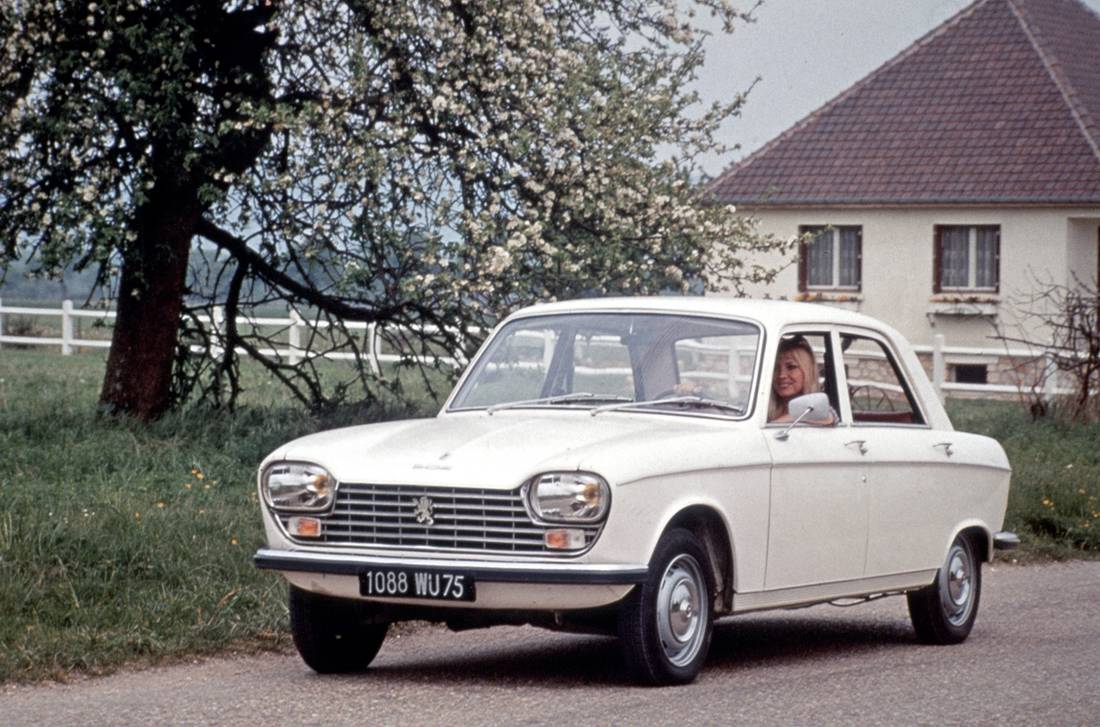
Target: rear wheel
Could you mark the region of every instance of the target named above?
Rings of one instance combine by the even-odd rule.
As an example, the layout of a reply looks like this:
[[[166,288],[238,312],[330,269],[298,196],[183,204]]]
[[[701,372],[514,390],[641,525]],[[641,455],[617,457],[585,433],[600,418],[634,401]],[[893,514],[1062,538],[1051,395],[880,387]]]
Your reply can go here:
[[[372,623],[368,621],[369,611],[363,603],[355,600],[327,597],[291,586],[289,598],[290,624],[295,645],[304,662],[313,670],[322,674],[356,672],[365,670],[377,654],[388,630],[388,623]]]
[[[910,615],[915,630],[920,641],[931,644],[952,644],[961,642],[967,638],[973,626],[979,606],[981,585],[981,564],[975,553],[974,545],[968,537],[960,535],[951,545],[945,562],[938,572],[935,581],[927,587],[907,594]]]
[[[648,581],[636,587],[623,604],[619,620],[619,638],[627,664],[640,682],[651,685],[685,684],[692,681],[702,668],[708,653],[713,629],[712,606],[712,579],[704,547],[693,534],[683,529],[673,529],[661,538],[651,560]]]

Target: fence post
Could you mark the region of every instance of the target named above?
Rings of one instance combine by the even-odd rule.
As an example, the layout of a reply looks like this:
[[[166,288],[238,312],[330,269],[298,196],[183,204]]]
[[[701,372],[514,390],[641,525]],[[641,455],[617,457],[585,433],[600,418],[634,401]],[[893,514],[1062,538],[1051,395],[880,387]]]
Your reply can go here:
[[[543,365],[546,371],[549,371],[553,356],[555,346],[555,342],[551,330],[544,331],[543,350]]]
[[[4,332],[4,321],[3,302],[1,297],[0,300],[0,339],[2,339]],[[0,340],[0,348],[2,348],[2,340]]]
[[[288,331],[289,347],[289,360],[291,365],[296,365],[302,362],[301,339],[301,332],[300,327],[303,321],[297,310],[292,308],[289,313],[291,323]]]
[[[943,388],[946,367],[943,352],[945,344],[945,336],[942,334],[934,334],[933,339],[932,364],[933,386],[937,396],[943,404],[945,397]]]
[[[1055,354],[1050,350],[1045,350],[1043,354],[1043,360],[1042,397],[1043,401],[1049,405],[1053,402],[1057,393],[1058,375],[1058,369]]]
[[[211,310],[211,322],[213,345],[210,354],[213,358],[221,358],[224,352],[224,347],[220,345],[223,337],[225,314],[223,306],[214,306]]]
[[[62,301],[62,355],[72,355],[73,351],[72,340],[73,342],[73,319],[72,315],[73,309],[73,304],[71,300],[67,299]]]
[[[370,322],[367,327],[367,353],[369,365],[374,375],[380,377],[381,373],[380,362],[378,358],[379,343],[378,334],[378,327],[376,322]]]

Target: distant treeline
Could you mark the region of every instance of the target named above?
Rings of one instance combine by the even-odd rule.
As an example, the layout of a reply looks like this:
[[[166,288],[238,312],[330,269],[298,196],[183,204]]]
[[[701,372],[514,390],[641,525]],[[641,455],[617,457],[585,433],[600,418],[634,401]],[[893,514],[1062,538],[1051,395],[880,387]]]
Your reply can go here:
[[[49,300],[54,301],[67,299],[82,302],[93,292],[96,276],[94,270],[88,269],[80,272],[70,269],[66,271],[61,279],[50,279],[33,274],[33,268],[21,262],[13,262],[0,269],[2,277],[0,285],[0,297],[10,300]]]
[[[5,266],[0,263],[0,298],[12,301],[57,301],[69,299],[78,304],[82,303],[94,294],[94,301],[110,295],[113,291],[95,290],[96,275],[95,266],[90,266],[81,272],[68,267],[60,278],[49,278],[37,272],[34,266],[21,261],[14,261]],[[200,248],[192,251],[187,286],[192,300],[224,300],[223,292],[228,286],[232,271],[223,271],[220,276],[214,273],[221,266],[211,250]],[[253,292],[257,301],[269,292],[265,287]],[[290,277],[300,277],[292,271]]]

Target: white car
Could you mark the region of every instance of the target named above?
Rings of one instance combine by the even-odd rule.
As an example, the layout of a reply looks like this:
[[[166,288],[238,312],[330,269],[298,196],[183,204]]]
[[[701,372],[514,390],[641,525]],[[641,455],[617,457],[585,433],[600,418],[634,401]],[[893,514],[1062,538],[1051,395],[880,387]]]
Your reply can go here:
[[[441,621],[456,629],[522,622],[558,629],[602,630],[619,635],[627,665],[643,684],[685,683],[695,678],[706,658],[716,617],[882,594],[906,594],[915,632],[924,642],[953,643],[967,638],[978,610],[982,563],[1020,541],[1002,528],[1011,471],[1001,446],[989,438],[955,431],[915,355],[897,332],[867,316],[811,304],[701,297],[578,300],[530,307],[513,314],[492,333],[436,417],[359,426],[306,436],[277,449],[261,463],[259,482],[268,545],[254,556],[258,567],[280,571],[290,583],[290,620],[296,646],[307,665],[321,673],[363,670],[376,656],[391,622],[412,619]],[[792,371],[774,374],[793,347],[812,365],[792,395]]]

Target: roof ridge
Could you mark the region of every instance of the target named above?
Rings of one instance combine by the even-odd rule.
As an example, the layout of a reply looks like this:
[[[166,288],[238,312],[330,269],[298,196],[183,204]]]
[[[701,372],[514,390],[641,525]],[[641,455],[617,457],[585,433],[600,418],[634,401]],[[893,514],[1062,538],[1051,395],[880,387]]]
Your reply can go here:
[[[769,142],[740,161],[731,164],[706,185],[707,192],[713,190],[729,171],[733,169],[744,170],[760,157],[791,135],[808,125],[868,84],[887,70],[893,67],[938,37],[986,4],[997,0],[976,0],[914,41],[855,83],[796,122]]]
[[[1025,7],[1016,0],[1004,0],[1017,20],[1066,104],[1073,118],[1097,160],[1100,161],[1100,145],[1091,130],[1092,122],[1091,113],[1078,102],[1076,91],[1071,81],[1062,71],[1059,59],[1045,47],[1042,41],[1043,32],[1031,19]],[[1091,14],[1091,8],[1084,6]]]

